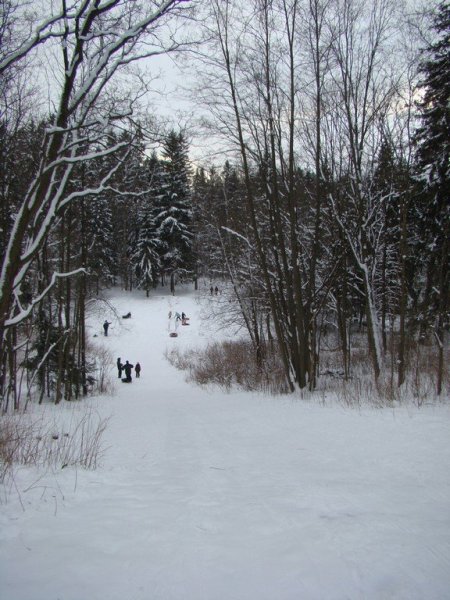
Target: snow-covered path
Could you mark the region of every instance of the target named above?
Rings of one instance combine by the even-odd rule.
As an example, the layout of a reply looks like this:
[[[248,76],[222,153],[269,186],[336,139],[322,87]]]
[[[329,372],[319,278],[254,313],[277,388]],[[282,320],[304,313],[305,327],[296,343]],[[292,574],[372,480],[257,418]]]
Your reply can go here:
[[[142,377],[129,385],[118,383],[115,396],[95,400],[99,413],[111,416],[104,440],[109,448],[99,470],[88,472],[67,469],[56,475],[48,474],[37,483],[33,470],[21,469],[16,480],[24,510],[14,495],[1,507],[0,552],[0,599],[7,600],[323,600],[365,599],[450,600],[450,411],[448,407],[362,411],[313,405],[291,397],[277,398],[234,392],[228,395],[217,390],[203,390],[184,381],[184,374],[171,367],[162,354],[174,344],[187,348],[205,343],[209,334],[201,324],[198,305],[192,295],[146,297],[121,293],[113,301],[120,314],[131,310],[133,319],[113,322],[108,339],[101,336],[96,340],[121,358],[142,363]],[[191,326],[179,328],[179,338],[168,338],[167,313],[171,309],[191,315]]]

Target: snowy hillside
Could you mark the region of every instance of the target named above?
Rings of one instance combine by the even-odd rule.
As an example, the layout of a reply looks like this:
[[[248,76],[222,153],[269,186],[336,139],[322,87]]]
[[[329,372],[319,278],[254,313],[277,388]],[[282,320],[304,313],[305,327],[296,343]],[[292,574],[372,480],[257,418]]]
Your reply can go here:
[[[2,492],[0,529],[0,597],[5,600],[441,600],[450,599],[450,406],[357,411],[300,400],[294,396],[274,397],[201,388],[185,382],[185,375],[168,364],[163,353],[174,345],[187,348],[206,344],[214,330],[201,322],[201,306],[191,291],[167,297],[159,291],[149,298],[142,293],[116,292],[110,301],[119,316],[109,309],[91,318],[90,340],[111,350],[111,375],[116,387],[114,395],[89,400],[102,417],[110,417],[104,437],[105,453],[100,467],[94,471],[67,469],[42,474],[31,468],[20,469],[11,488]],[[128,385],[118,381],[114,362],[118,358],[142,365],[141,378]],[[179,326],[177,339],[168,336],[168,312],[183,311],[190,317],[190,326]],[[102,335],[102,320],[112,321],[108,337]],[[57,409],[82,411],[80,406]],[[132,319],[119,318],[130,310]]]

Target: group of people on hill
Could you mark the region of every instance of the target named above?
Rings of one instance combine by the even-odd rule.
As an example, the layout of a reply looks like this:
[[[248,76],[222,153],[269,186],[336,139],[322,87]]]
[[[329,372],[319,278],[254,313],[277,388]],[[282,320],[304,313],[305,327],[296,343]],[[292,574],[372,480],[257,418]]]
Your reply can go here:
[[[134,368],[136,378],[140,377],[141,370],[141,366],[139,362],[136,363],[136,365],[131,364],[127,359],[125,363],[122,363],[121,359],[119,356],[117,360],[118,377],[123,382],[130,383],[132,380],[132,371]],[[108,330],[111,323],[106,320],[103,322],[104,335],[108,337]],[[127,313],[129,314],[123,316],[123,318],[130,318],[132,313]],[[125,377],[121,377],[124,372]]]
[[[132,380],[132,371],[134,367],[136,379],[140,377],[141,367],[138,361],[136,365],[130,364],[128,360],[123,364],[120,357],[117,360],[118,376],[123,382],[130,383]],[[122,377],[122,372],[126,373],[125,374],[125,378]]]
[[[217,286],[216,285],[214,289],[212,285],[210,288],[210,292],[211,296],[215,294],[216,295],[218,295],[219,290]]]
[[[182,325],[189,325],[188,320],[189,322],[189,316],[188,318],[184,312],[180,313],[176,311],[173,315],[171,309],[168,314],[169,324],[169,330],[171,329],[170,325],[173,317],[175,325],[176,330],[180,321]]]
[[[122,363],[120,356],[117,360],[118,378],[122,380],[122,382],[129,383],[132,381],[132,371],[134,368],[136,378],[140,378],[141,368],[140,364],[138,361],[135,366],[128,361],[127,359],[125,363]],[[103,322],[104,335],[108,337],[108,330],[111,323],[106,320]],[[127,313],[129,314],[123,316],[123,318],[130,318],[132,313]],[[124,372],[125,377],[121,377]]]

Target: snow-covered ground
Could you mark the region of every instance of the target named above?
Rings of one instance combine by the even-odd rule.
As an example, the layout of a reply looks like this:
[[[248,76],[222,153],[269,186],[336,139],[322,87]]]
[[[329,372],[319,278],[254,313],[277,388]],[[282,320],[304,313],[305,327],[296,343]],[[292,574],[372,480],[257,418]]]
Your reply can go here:
[[[91,323],[95,342],[110,349],[113,357],[142,364],[141,378],[128,385],[117,381],[115,395],[89,400],[101,416],[111,416],[104,437],[105,452],[101,467],[94,471],[69,468],[56,472],[39,473],[31,468],[20,468],[6,500],[3,490],[0,520],[0,599],[5,600],[342,600],[441,600],[450,599],[450,406],[374,410],[345,409],[333,403],[323,406],[291,396],[277,397],[200,388],[185,382],[185,374],[174,369],[163,356],[174,345],[186,348],[205,344],[213,330],[200,322],[201,309],[192,292],[166,296],[158,291],[148,299],[141,293],[116,292],[111,299],[119,314],[132,312],[131,320],[117,320],[107,310]],[[190,327],[178,327],[179,338],[168,337],[168,311],[185,311],[191,318]],[[108,338],[101,335],[102,319],[113,321]],[[111,364],[111,376],[116,377],[115,365]]]

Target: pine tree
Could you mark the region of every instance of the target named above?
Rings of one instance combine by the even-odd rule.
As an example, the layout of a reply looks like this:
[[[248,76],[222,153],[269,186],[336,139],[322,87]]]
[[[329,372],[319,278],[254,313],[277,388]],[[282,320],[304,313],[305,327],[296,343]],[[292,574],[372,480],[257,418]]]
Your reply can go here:
[[[108,285],[113,283],[118,274],[117,269],[117,260],[112,222],[111,198],[106,193],[94,197],[86,207],[87,219],[85,230],[85,234],[90,241],[90,245],[87,260],[87,266],[91,275],[95,276],[95,283],[97,294],[101,283]]]
[[[192,191],[192,197],[193,241],[193,251],[196,258],[194,270],[195,289],[198,289],[198,276],[207,276],[208,268],[207,240],[209,231],[207,223],[204,218],[203,207],[203,203],[208,193],[208,187],[204,168],[197,169],[193,178]]]
[[[210,278],[214,278],[218,272],[223,272],[223,266],[219,268],[218,264],[222,265],[219,232],[220,223],[219,218],[220,207],[219,200],[223,184],[214,167],[207,173],[204,168],[197,170],[193,180],[193,209],[195,228],[194,227],[195,238],[194,245],[196,257],[199,265],[197,270]]]
[[[156,237],[156,229],[152,214],[152,204],[148,197],[141,205],[137,219],[138,231],[136,246],[132,257],[136,278],[136,287],[145,290],[148,298],[150,290],[156,283],[159,272],[158,240]]]
[[[113,209],[112,213],[113,227],[115,234],[115,259],[119,276],[125,289],[132,290],[134,283],[135,265],[133,257],[136,251],[139,234],[138,220],[140,211],[140,205],[148,186],[145,168],[145,149],[141,132],[134,133],[127,131],[122,134],[120,141],[127,143],[129,146],[126,158],[117,172],[113,184],[120,193],[114,195]]]
[[[424,96],[419,105],[422,124],[416,132],[415,141],[417,145],[417,168],[419,177],[423,185],[423,199],[420,216],[422,246],[425,257],[425,288],[422,304],[422,334],[433,330],[439,349],[439,371],[437,389],[440,394],[442,387],[443,357],[443,343],[445,325],[448,324],[449,290],[449,270],[450,205],[448,201],[448,191],[450,184],[450,6],[448,2],[442,2],[435,13],[433,27],[437,34],[437,40],[426,49],[422,67]]]
[[[194,262],[192,249],[193,243],[191,193],[189,179],[190,172],[188,154],[188,145],[182,133],[177,134],[173,130],[166,138],[162,153],[163,159],[160,186],[160,193],[156,195],[155,200],[154,216],[159,246],[162,275],[163,281],[166,276],[170,276],[171,288],[173,293],[176,280],[182,281],[192,276]]]
[[[443,2],[439,6],[434,18],[434,28],[438,35],[438,40],[427,48],[425,52],[426,57],[421,66],[423,77],[421,85],[424,91],[423,97],[419,105],[422,124],[416,133],[415,140],[418,147],[418,170],[427,185],[435,194],[434,202],[439,203],[446,195],[450,178],[450,6],[448,2]]]

